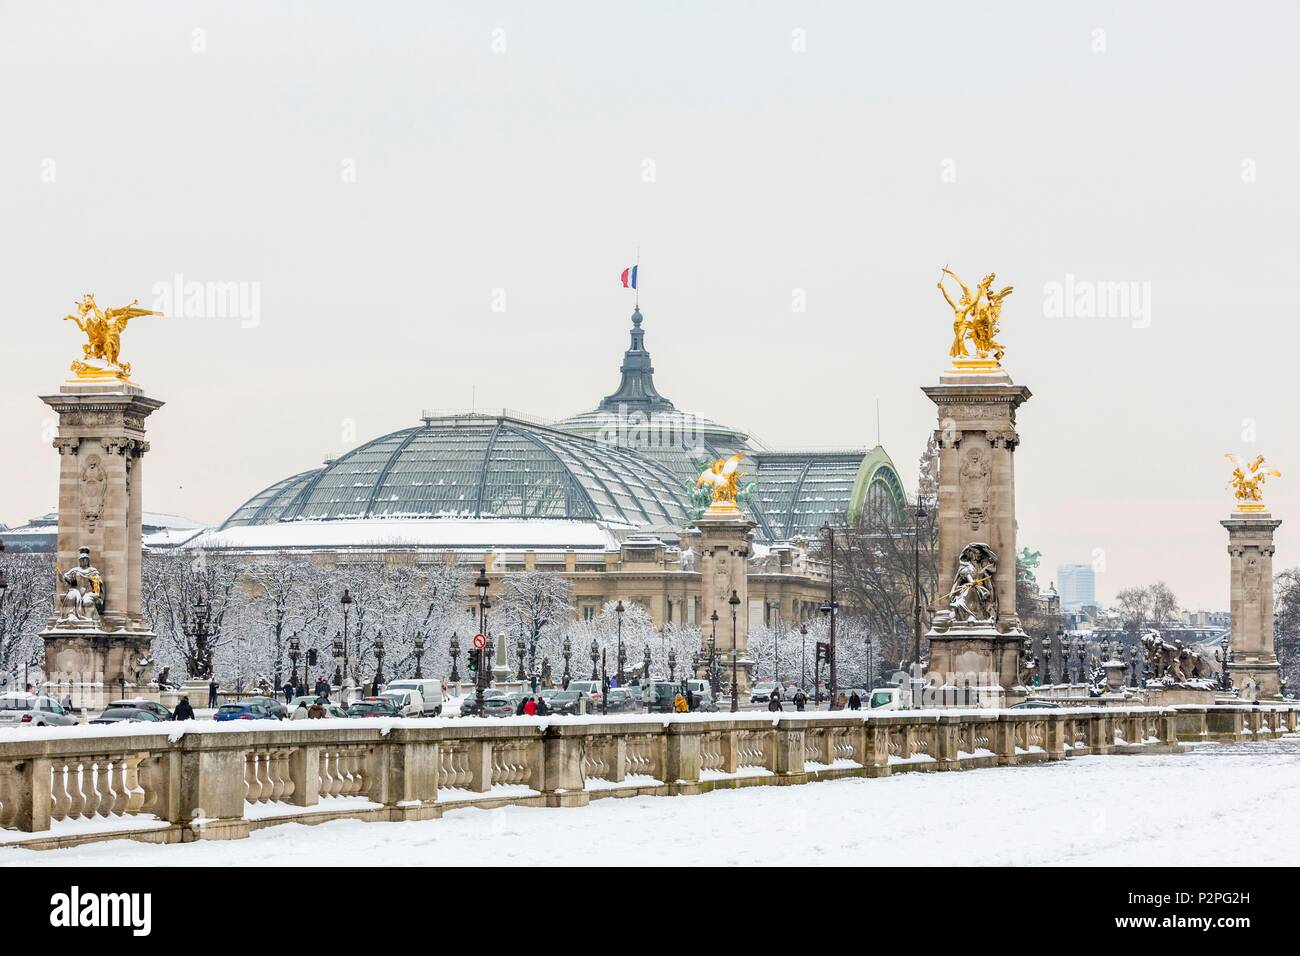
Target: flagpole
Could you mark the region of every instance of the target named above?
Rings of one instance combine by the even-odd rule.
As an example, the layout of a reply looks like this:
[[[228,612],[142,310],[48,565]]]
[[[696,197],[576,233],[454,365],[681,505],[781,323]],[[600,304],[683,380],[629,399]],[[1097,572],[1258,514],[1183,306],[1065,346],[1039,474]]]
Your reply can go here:
[[[635,297],[635,302],[634,307],[636,311],[639,311],[639,244],[638,246],[636,256],[636,265],[638,281],[636,289],[634,289]]]

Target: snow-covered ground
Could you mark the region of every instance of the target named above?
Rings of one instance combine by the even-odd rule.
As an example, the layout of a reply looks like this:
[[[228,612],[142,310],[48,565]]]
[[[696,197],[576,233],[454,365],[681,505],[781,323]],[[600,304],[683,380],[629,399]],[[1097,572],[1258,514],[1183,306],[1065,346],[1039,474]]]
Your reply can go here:
[[[0,848],[0,865],[334,866],[343,864],[428,865],[449,861],[540,865],[590,865],[593,847],[608,865],[991,865],[1024,864],[1091,865],[1291,864],[1300,841],[1300,821],[1290,809],[1300,800],[1300,738],[1202,747],[1183,755],[1081,757],[1058,763],[935,774],[912,773],[878,780],[855,779],[788,787],[753,787],[694,796],[602,799],[585,808],[557,809],[511,807],[495,810],[461,809],[433,821],[401,823],[334,822],[311,827],[290,823],[257,831],[248,840],[157,846],[121,841],[46,852]]]

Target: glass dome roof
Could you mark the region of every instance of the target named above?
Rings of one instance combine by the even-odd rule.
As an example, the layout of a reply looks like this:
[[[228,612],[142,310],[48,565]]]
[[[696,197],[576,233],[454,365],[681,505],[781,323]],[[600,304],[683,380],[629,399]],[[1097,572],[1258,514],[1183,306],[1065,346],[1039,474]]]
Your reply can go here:
[[[645,456],[591,439],[504,415],[464,414],[426,418],[423,425],[381,436],[316,469],[284,479],[251,498],[228,518],[221,528],[302,520],[463,517],[484,518],[559,518],[600,521],[620,525],[683,525],[688,518],[682,481],[667,468]]]

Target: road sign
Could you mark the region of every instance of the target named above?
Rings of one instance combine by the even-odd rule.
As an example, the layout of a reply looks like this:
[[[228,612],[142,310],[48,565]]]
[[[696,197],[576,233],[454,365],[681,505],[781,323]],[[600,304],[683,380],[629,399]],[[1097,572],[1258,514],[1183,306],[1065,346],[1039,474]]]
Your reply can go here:
[[[472,641],[474,648],[482,650],[486,647],[487,639],[483,634],[479,633],[474,636]]]

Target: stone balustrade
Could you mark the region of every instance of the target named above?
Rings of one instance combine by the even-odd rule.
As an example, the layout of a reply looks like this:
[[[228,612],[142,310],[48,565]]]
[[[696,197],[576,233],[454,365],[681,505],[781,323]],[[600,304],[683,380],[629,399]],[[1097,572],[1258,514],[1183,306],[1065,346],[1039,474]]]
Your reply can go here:
[[[485,720],[315,721],[266,725],[266,730],[198,722],[144,730],[105,728],[100,735],[40,729],[8,733],[0,741],[0,828],[32,835],[20,845],[53,846],[120,835],[163,842],[244,837],[254,828],[289,821],[311,823],[341,817],[377,820],[429,819],[457,806],[578,806],[604,796],[693,794],[721,787],[799,783],[848,776],[877,777],[907,771],[944,771],[1060,760],[1079,755],[1179,749],[1179,740],[1250,740],[1296,731],[1297,709],[1290,705],[1155,708],[854,712],[792,714],[684,715]]]

